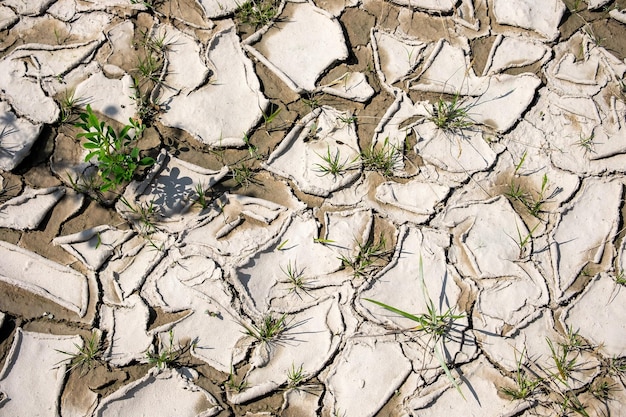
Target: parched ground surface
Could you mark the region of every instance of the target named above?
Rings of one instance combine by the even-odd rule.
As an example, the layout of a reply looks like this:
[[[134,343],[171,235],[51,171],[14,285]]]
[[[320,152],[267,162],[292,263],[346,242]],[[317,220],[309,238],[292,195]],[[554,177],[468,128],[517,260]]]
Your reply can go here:
[[[562,415],[621,416],[626,396],[626,251],[623,215],[626,154],[626,1],[556,0],[369,0],[238,4],[234,1],[2,0],[0,10],[0,416],[545,416]],[[139,168],[131,180],[103,192],[97,157],[89,159],[77,124],[88,105],[115,133],[131,123],[129,148],[156,162]]]

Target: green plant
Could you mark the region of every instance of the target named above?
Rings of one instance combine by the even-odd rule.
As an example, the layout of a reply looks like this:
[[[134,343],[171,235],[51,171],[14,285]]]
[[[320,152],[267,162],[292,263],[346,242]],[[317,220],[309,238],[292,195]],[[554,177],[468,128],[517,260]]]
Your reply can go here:
[[[266,343],[270,342],[279,336],[283,332],[287,329],[286,314],[281,315],[280,317],[276,318],[270,314],[266,314],[262,319],[259,325],[253,324],[249,326],[241,322],[241,326],[245,329],[244,333],[258,340],[259,342]]]
[[[195,187],[196,198],[195,203],[197,203],[203,210],[207,208],[209,204],[207,193],[204,186],[200,183],[197,183]]]
[[[305,98],[302,99],[303,103],[311,110],[313,110],[320,107],[321,105],[321,99],[323,95],[323,92],[322,94],[318,93],[308,93]]]
[[[470,118],[469,113],[470,109],[473,107],[472,104],[465,104],[465,100],[461,98],[459,94],[456,94],[450,102],[444,100],[440,98],[433,107],[428,118],[433,123],[440,129],[447,131],[462,130],[474,126],[475,122]]]
[[[343,255],[339,257],[343,267],[351,268],[353,272],[353,277],[362,277],[367,275],[379,267],[380,267],[382,262],[388,254],[386,250],[386,242],[383,235],[381,234],[376,243],[373,238],[363,242],[356,241],[356,253],[354,256],[350,257]]]
[[[102,180],[101,191],[107,191],[116,188],[123,183],[131,180],[137,169],[141,166],[149,166],[154,164],[154,159],[150,157],[140,158],[139,149],[131,146],[135,138],[130,135],[131,128],[135,132],[135,136],[140,136],[144,126],[129,118],[129,124],[124,126],[120,132],[116,133],[114,129],[99,120],[88,104],[85,113],[80,114],[81,123],[75,125],[84,130],[76,136],[88,140],[82,145],[89,151],[84,161],[89,161],[95,157],[98,161],[98,169]]]
[[[606,39],[596,35],[590,23],[585,21],[584,29],[583,29],[585,33],[589,36],[594,45],[599,47],[603,45],[606,40]]]
[[[70,121],[74,115],[79,101],[74,94],[74,90],[66,90],[64,94],[60,101],[60,122],[65,123]]]
[[[433,352],[438,361],[440,366],[450,382],[464,399],[465,398],[457,382],[452,375],[442,353],[443,344],[445,343],[445,337],[456,320],[464,318],[465,314],[454,314],[454,307],[450,307],[442,314],[438,312],[431,298],[428,293],[424,279],[423,266],[423,262],[420,255],[419,266],[419,274],[422,293],[427,306],[427,313],[417,314],[412,314],[391,306],[375,300],[367,298],[365,300],[417,323],[418,325],[411,329],[424,332],[430,336],[429,343],[433,343]]]
[[[248,151],[250,158],[257,160],[261,160],[264,156],[259,153],[259,150],[257,146],[252,144],[249,139],[247,135],[244,135],[244,139],[243,137],[244,142],[248,149]]]
[[[517,175],[519,171],[523,165],[526,159],[527,155],[527,151],[524,151],[520,160],[516,165],[514,171],[514,175]]]
[[[540,190],[535,199],[531,194],[531,193],[512,181],[509,185],[509,190],[504,194],[513,201],[517,201],[523,205],[533,217],[541,219],[540,214],[543,213],[543,205],[547,202],[550,197],[546,195],[549,180],[547,174],[544,173]]]
[[[506,387],[500,387],[501,392],[513,400],[522,400],[528,398],[535,393],[542,382],[542,379],[538,378],[529,378],[526,371],[523,369],[524,355],[523,351],[518,360],[516,353],[516,360],[517,368],[516,366],[515,376],[516,388]]]
[[[235,12],[235,16],[243,23],[249,24],[257,28],[261,26],[269,24],[276,16],[278,9],[278,4],[272,0],[249,0],[238,6]]]
[[[142,5],[148,9],[152,9],[156,6],[157,2],[157,0],[130,0],[130,1],[131,4],[135,4]]]
[[[570,355],[571,350],[568,344],[559,344],[557,349],[552,342],[548,337],[546,340],[551,352],[552,359],[556,367],[556,372],[551,375],[567,386],[567,382],[576,365],[577,358]]]
[[[239,393],[240,392],[244,390],[248,387],[248,383],[243,378],[238,384],[235,380],[235,375],[234,370],[232,364],[231,365],[231,366],[228,379],[226,380],[224,384],[225,388],[231,391]]]
[[[160,74],[163,64],[159,58],[154,55],[151,51],[147,51],[144,57],[139,57],[136,70],[140,74],[142,78],[158,83]]]
[[[281,108],[276,105],[274,105],[271,109],[269,115],[264,112],[262,114],[264,122],[264,126],[267,131],[268,127],[280,113],[281,112]]]
[[[513,239],[517,245],[519,249],[519,258],[522,259],[526,256],[526,252],[529,245],[532,241],[532,235],[541,223],[537,223],[526,235],[522,235],[522,234],[517,223],[516,222],[517,239]]]
[[[325,155],[321,155],[317,154],[323,161],[323,163],[318,163],[314,164],[314,169],[318,172],[323,176],[330,174],[334,177],[341,175],[350,168],[350,167],[358,158],[358,156],[351,161],[347,158],[345,161],[341,161],[340,151],[338,148],[332,156],[331,151],[329,146],[327,146],[327,152]]]
[[[68,373],[74,369],[79,368],[81,372],[80,375],[82,376],[102,361],[102,353],[103,355],[102,346],[100,340],[100,335],[94,331],[88,340],[87,338],[82,346],[74,343],[76,350],[75,352],[68,352],[57,350],[57,351],[70,357],[70,366],[67,371]]]
[[[373,144],[367,149],[361,152],[360,157],[364,167],[364,169],[378,172],[385,177],[389,177],[393,175],[393,170],[399,151],[396,147],[389,143],[389,138],[387,137],[381,147],[376,148]]]
[[[586,343],[584,339],[579,335],[577,329],[576,331],[572,328],[568,326],[566,336],[564,342],[559,342],[559,345],[563,346],[566,349],[570,351],[578,351],[590,349],[592,347]]]
[[[289,261],[286,268],[280,267],[281,271],[282,271],[286,278],[283,282],[290,286],[289,292],[293,292],[300,296],[299,291],[307,292],[308,288],[307,283],[308,279],[304,277],[304,271],[297,268],[296,264]]]
[[[569,8],[568,6],[570,12],[573,13],[577,13],[582,10],[581,9],[580,6],[582,2],[581,0],[573,0],[572,4]]]
[[[149,364],[155,365],[160,369],[176,364],[183,352],[183,350],[179,345],[178,349],[174,347],[174,335],[173,330],[168,331],[169,340],[167,346],[160,343],[157,353],[149,350],[146,351],[146,357]]]
[[[342,115],[338,116],[337,116],[336,120],[345,125],[349,125],[357,121],[357,116],[353,115],[346,116]]]
[[[313,242],[315,243],[326,244],[331,244],[336,242],[333,240],[321,238],[313,238]]]
[[[593,153],[595,152],[594,133],[592,133],[588,136],[584,136],[581,132],[579,140],[575,143],[582,149],[583,149],[585,153]]]
[[[626,358],[610,358],[607,362],[607,367],[609,375],[621,375],[626,373]]]
[[[154,199],[147,202],[141,202],[136,205],[131,204],[125,197],[121,197],[120,200],[130,211],[133,215],[133,220],[137,222],[139,225],[140,232],[144,235],[149,235],[157,231],[157,227],[156,223],[159,218],[159,207],[155,205],[155,201]]]
[[[288,388],[295,388],[302,384],[305,380],[307,376],[304,372],[302,363],[297,370],[293,362],[291,368],[287,373],[288,384]]]
[[[575,393],[569,392],[562,395],[563,401],[561,405],[562,413],[566,414],[570,411],[574,412],[585,417],[590,417],[586,410],[586,407],[582,404],[580,400]]]
[[[624,286],[626,286],[626,277],[625,272],[623,269],[619,269],[618,273],[617,271],[614,277],[614,281],[618,284]]]
[[[245,164],[242,163],[236,166],[231,169],[231,176],[239,186],[246,188],[251,185],[254,181],[254,172]]]
[[[592,384],[589,391],[594,397],[600,400],[605,400],[610,399],[612,394],[620,390],[619,386],[615,383],[611,383],[606,380],[601,380],[603,381],[598,381]]]

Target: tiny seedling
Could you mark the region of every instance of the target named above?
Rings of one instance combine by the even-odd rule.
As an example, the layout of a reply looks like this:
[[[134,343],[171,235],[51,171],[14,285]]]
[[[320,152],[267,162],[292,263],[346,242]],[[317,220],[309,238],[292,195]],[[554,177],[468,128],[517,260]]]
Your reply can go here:
[[[568,327],[567,330],[567,334],[564,342],[559,342],[559,344],[569,351],[579,351],[589,349],[592,347],[584,341],[585,340],[577,333],[579,332],[572,329],[574,328]]]
[[[524,206],[529,197],[527,191],[518,184],[514,184],[512,180],[509,185],[509,190],[504,194],[512,200],[521,202]]]
[[[597,35],[596,34],[593,29],[591,25],[587,22],[585,22],[584,29],[583,29],[595,46],[599,47],[603,45],[606,40],[606,38],[601,37]]]
[[[195,203],[199,205],[203,210],[207,208],[209,204],[208,196],[204,186],[201,183],[197,183],[195,187],[196,198]]]
[[[303,103],[307,106],[312,110],[313,110],[320,107],[321,105],[321,95],[314,93],[310,94],[307,94],[307,97],[302,99]]]
[[[333,240],[321,238],[314,238],[313,241],[314,243],[329,244],[335,243],[335,241]]]
[[[286,240],[282,242],[277,246],[276,250],[280,251],[285,249],[286,244],[288,243],[288,239],[286,239]]]
[[[238,6],[237,10],[235,12],[235,16],[243,23],[249,24],[257,28],[261,26],[269,24],[276,16],[278,10],[278,6],[274,0],[249,0]]]
[[[136,136],[140,135],[144,126],[129,118],[129,124],[124,126],[120,132],[116,133],[114,129],[99,120],[88,104],[85,112],[80,114],[81,123],[75,125],[84,130],[76,136],[87,140],[82,146],[89,151],[84,160],[89,161],[95,157],[98,161],[98,170],[103,182],[99,190],[104,192],[116,188],[123,183],[131,180],[137,169],[141,166],[149,166],[154,164],[154,159],[149,157],[140,158],[139,149],[130,145],[136,139],[130,135],[130,131],[134,130]]]
[[[78,104],[79,100],[74,96],[74,90],[69,90],[64,93],[63,97],[60,101],[60,122],[63,123],[69,122],[75,114],[76,108]]]
[[[527,151],[524,151],[520,160],[516,165],[514,171],[514,175],[517,175],[519,171],[523,165],[526,159],[527,155]]]
[[[315,171],[320,172],[322,176],[330,174],[334,177],[341,175],[350,168],[350,165],[356,161],[358,157],[354,158],[351,162],[348,158],[344,161],[341,161],[340,151],[338,148],[335,153],[331,155],[330,146],[327,146],[327,152],[325,155],[321,155],[317,154],[323,161],[323,163],[318,163],[314,164]]]
[[[563,399],[563,403],[560,405],[564,415],[568,415],[570,410],[571,411],[584,417],[590,417],[585,407],[575,393],[571,392],[566,393],[562,395]]]
[[[181,355],[183,351],[180,347],[176,348],[174,346],[174,337],[173,330],[170,330],[168,334],[169,338],[168,344],[164,345],[160,344],[159,348],[157,353],[150,351],[151,350],[146,351],[146,357],[149,364],[155,365],[160,369],[173,365],[179,360]]]
[[[548,178],[545,172],[542,178],[542,182],[539,194],[537,198],[533,200],[529,200],[527,203],[527,207],[531,215],[535,217],[539,218],[539,215],[542,211],[542,206],[546,201],[545,197],[545,193],[547,190]]]
[[[575,144],[582,149],[586,153],[593,153],[595,152],[594,133],[592,133],[588,136],[584,136],[581,132],[579,140]]]
[[[105,199],[101,190],[102,184],[102,178],[98,175],[83,175],[78,173],[76,177],[72,177],[68,171],[67,176],[71,188],[75,191],[79,193],[86,194],[100,202],[101,202]]]
[[[102,346],[100,340],[100,335],[94,331],[91,335],[89,339],[85,340],[83,346],[74,343],[76,350],[75,352],[68,352],[57,350],[59,352],[70,357],[70,366],[67,371],[68,373],[74,369],[79,368],[81,377],[84,375],[90,370],[96,367],[102,360]]]
[[[605,401],[611,398],[613,393],[620,391],[619,385],[615,383],[611,383],[606,380],[602,380],[604,381],[599,381],[591,385],[589,392],[596,398],[601,401]]]
[[[280,113],[281,112],[281,108],[275,105],[273,105],[272,109],[268,115],[264,112],[262,113],[264,126],[267,131],[269,126],[274,120],[275,120]]]
[[[609,375],[621,375],[626,374],[626,358],[609,358],[607,366]]]
[[[233,392],[237,392],[238,393],[244,390],[248,387],[248,383],[243,378],[238,384],[235,380],[235,375],[234,370],[232,364],[230,370],[228,379],[224,384],[225,388]]]
[[[131,204],[125,197],[121,197],[120,200],[130,211],[133,215],[135,221],[139,224],[139,228],[142,234],[147,236],[157,231],[157,227],[156,223],[159,218],[159,207],[155,205],[155,199],[148,202],[141,202],[136,205]]]
[[[525,235],[522,234],[517,223],[516,222],[517,239],[513,239],[517,245],[519,249],[519,259],[523,259],[525,256],[530,243],[532,242],[532,235],[541,223],[538,223]]]
[[[550,197],[546,195],[549,180],[547,174],[544,173],[540,190],[536,198],[535,198],[526,190],[518,184],[515,184],[512,180],[509,186],[509,190],[504,194],[513,201],[517,201],[523,205],[533,217],[541,219],[540,214],[544,212],[543,207]]]
[[[551,354],[553,360],[555,364],[557,372],[551,375],[567,386],[567,381],[576,365],[576,357],[571,358],[570,352],[571,350],[567,344],[558,344],[558,347],[555,347],[552,341],[548,338],[546,338]]]
[[[456,389],[461,396],[465,399],[459,385],[452,375],[441,351],[443,347],[445,336],[449,331],[456,320],[464,318],[465,314],[455,314],[453,306],[442,314],[438,312],[433,302],[428,293],[424,279],[423,266],[423,262],[420,255],[419,266],[420,282],[424,299],[427,305],[427,313],[417,314],[412,314],[375,300],[366,298],[365,300],[417,323],[417,325],[410,330],[422,331],[429,335],[430,339],[433,343],[433,351],[441,367],[449,381]]]
[[[361,152],[360,156],[364,169],[378,172],[385,177],[391,177],[393,174],[393,169],[400,151],[396,147],[389,143],[389,138],[386,137],[382,147],[375,148],[373,144],[367,149]]]
[[[302,384],[305,380],[307,376],[304,372],[302,363],[296,370],[294,363],[292,363],[291,369],[287,373],[288,384],[287,387],[290,388],[295,388]]]
[[[430,112],[428,119],[432,122],[440,129],[447,131],[453,131],[465,129],[472,127],[476,123],[469,117],[469,111],[473,105],[467,104],[457,93],[452,100],[453,101],[448,102],[442,99],[439,99]]]
[[[372,238],[365,242],[356,242],[357,253],[352,258],[345,255],[339,257],[342,263],[343,267],[352,268],[354,278],[366,276],[371,273],[379,267],[380,267],[382,262],[388,254],[386,250],[386,242],[383,235],[380,235],[378,240],[376,243]]]
[[[542,381],[540,378],[529,378],[526,372],[523,368],[524,354],[523,351],[518,360],[516,353],[516,362],[517,366],[515,376],[516,388],[506,387],[500,387],[501,392],[513,400],[523,400],[528,398],[534,394],[537,390]]]
[[[357,116],[353,115],[346,116],[342,115],[341,115],[336,117],[337,121],[338,121],[344,125],[349,125],[357,121]]]
[[[247,135],[244,135],[244,136],[243,140],[248,149],[248,152],[250,156],[250,158],[257,160],[261,160],[264,156],[259,153],[259,150],[257,146],[252,144],[250,140]]]
[[[290,286],[289,293],[293,292],[300,296],[299,291],[307,292],[308,288],[307,284],[308,280],[304,275],[304,271],[298,268],[295,262],[293,264],[290,260],[285,268],[281,266],[280,268],[283,273],[286,280],[280,281]]]
[[[614,277],[614,281],[618,284],[624,286],[626,286],[626,277],[624,269],[620,269],[615,275]]]
[[[241,163],[231,169],[231,176],[239,186],[246,188],[256,181],[254,181],[254,172],[245,164]]]
[[[278,319],[270,314],[266,314],[262,319],[260,325],[253,324],[249,326],[240,321],[241,326],[245,329],[244,333],[256,339],[262,343],[268,343],[276,339],[279,335],[285,331],[287,327],[286,318],[286,314],[281,315]]]
[[[160,73],[163,66],[163,64],[160,59],[153,54],[151,50],[147,50],[145,57],[139,57],[137,62],[137,66],[136,70],[139,74],[144,80],[149,80],[155,83],[159,82]]]

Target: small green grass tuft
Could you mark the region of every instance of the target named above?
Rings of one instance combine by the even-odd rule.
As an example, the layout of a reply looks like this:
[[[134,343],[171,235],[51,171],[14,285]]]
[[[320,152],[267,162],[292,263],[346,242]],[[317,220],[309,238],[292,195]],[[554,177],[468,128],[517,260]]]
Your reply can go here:
[[[233,179],[234,179],[238,186],[245,188],[249,187],[249,186],[255,182],[254,178],[255,174],[246,164],[242,163],[233,167],[231,170],[231,175]]]
[[[320,172],[322,176],[329,175],[329,174],[335,177],[341,175],[345,172],[350,169],[352,164],[359,158],[357,157],[351,161],[347,159],[343,161],[341,160],[340,151],[338,148],[335,153],[331,154],[330,146],[327,147],[327,152],[325,155],[321,155],[317,154],[323,161],[323,163],[318,163],[314,164],[315,171]]]
[[[238,393],[244,391],[248,386],[248,382],[243,379],[237,383],[235,379],[235,374],[232,364],[231,366],[228,379],[225,381],[224,386],[229,391]]]
[[[527,372],[523,369],[524,355],[523,351],[519,358],[516,357],[517,368],[516,369],[515,376],[516,388],[506,387],[500,387],[501,392],[513,400],[523,400],[529,398],[536,392],[543,381],[539,378],[530,378],[527,374]]]
[[[577,146],[582,149],[586,153],[594,153],[595,151],[594,133],[589,134],[591,135],[585,136],[581,133],[579,139],[576,143]]]
[[[466,104],[464,99],[461,98],[459,94],[456,94],[450,102],[440,99],[439,99],[430,112],[428,119],[432,122],[440,129],[447,131],[456,131],[466,129],[475,125],[475,122],[469,117],[469,112],[473,106],[470,104]]]
[[[159,211],[159,207],[155,205],[155,201],[154,199],[148,202],[141,202],[135,205],[131,204],[125,197],[121,197],[120,200],[130,211],[134,220],[138,225],[140,233],[145,236],[149,236],[158,230],[157,223],[160,216]]]
[[[270,314],[266,314],[262,319],[259,325],[253,324],[249,326],[241,322],[241,326],[245,329],[244,333],[256,339],[262,343],[268,343],[274,340],[282,333],[286,330],[287,326],[286,320],[287,316],[284,314],[277,318]]]
[[[361,152],[360,157],[364,167],[364,169],[378,172],[385,177],[391,177],[393,174],[393,170],[399,151],[397,148],[389,143],[389,138],[386,137],[382,147],[375,148],[373,145],[369,148]]]
[[[278,11],[278,2],[273,0],[248,0],[239,6],[235,12],[235,17],[243,23],[252,25],[257,28],[268,24],[274,20]]]
[[[417,314],[412,314],[391,306],[375,300],[366,298],[365,300],[417,323],[417,325],[412,330],[424,332],[430,336],[430,341],[433,342],[433,352],[450,383],[454,386],[463,399],[465,398],[457,382],[452,375],[441,351],[444,343],[445,336],[450,330],[455,321],[467,317],[463,314],[455,314],[453,306],[442,314],[438,312],[431,298],[428,293],[424,279],[423,263],[420,255],[419,266],[420,282],[424,299],[427,305],[427,313]]]
[[[352,269],[354,278],[363,277],[370,274],[381,266],[389,254],[386,250],[386,242],[384,236],[380,235],[376,243],[372,238],[365,242],[356,242],[357,248],[356,246],[357,251],[355,255],[351,257],[344,255],[339,257],[343,267]]]
[[[76,352],[68,352],[57,350],[57,351],[70,357],[70,366],[67,371],[67,373],[77,368],[80,369],[80,375],[82,376],[102,362],[102,345],[100,340],[100,336],[97,332],[93,331],[89,339],[86,339],[82,347],[75,343]]]
[[[571,347],[565,343],[559,343],[556,348],[550,338],[545,338],[551,352],[551,356],[556,368],[556,372],[551,375],[566,385],[568,380],[576,365],[577,358],[570,355]]]
[[[308,288],[307,284],[308,280],[304,275],[304,271],[298,268],[295,262],[293,264],[290,260],[285,268],[281,266],[280,268],[286,278],[280,282],[287,284],[289,287],[289,293],[293,292],[300,296],[300,291],[307,292]]]
[[[181,346],[174,348],[174,334],[172,329],[168,333],[168,343],[164,345],[160,343],[157,352],[149,351],[151,350],[146,351],[146,357],[149,364],[155,365],[160,369],[171,366],[176,366],[184,350]]]
[[[287,380],[288,378],[287,388],[291,389],[300,386],[304,382],[307,377],[303,370],[303,366],[302,364],[296,369],[294,364],[292,363],[291,369],[287,373]]]

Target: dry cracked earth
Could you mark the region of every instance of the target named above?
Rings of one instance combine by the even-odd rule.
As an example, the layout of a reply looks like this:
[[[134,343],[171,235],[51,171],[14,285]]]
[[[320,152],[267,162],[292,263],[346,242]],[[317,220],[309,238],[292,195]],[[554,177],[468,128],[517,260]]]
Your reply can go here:
[[[0,416],[300,416],[621,416],[626,398],[626,246],[623,216],[626,157],[626,0],[336,0],[240,3],[235,0],[1,0],[0,9]],[[129,162],[122,178],[107,170],[106,156]],[[98,137],[114,143],[93,145]]]

